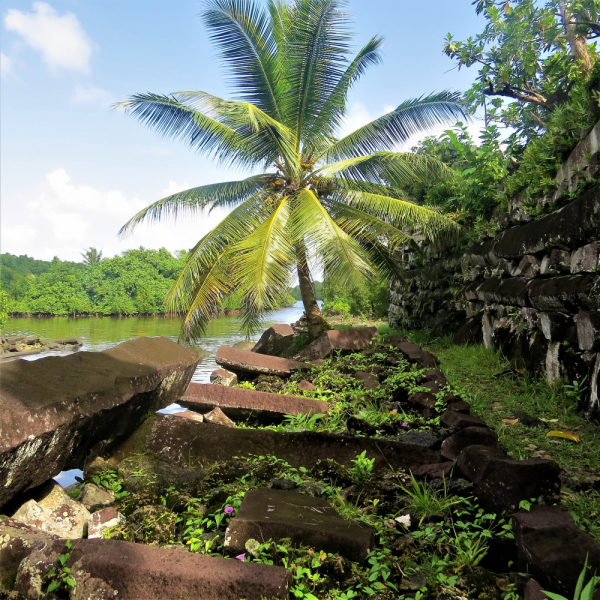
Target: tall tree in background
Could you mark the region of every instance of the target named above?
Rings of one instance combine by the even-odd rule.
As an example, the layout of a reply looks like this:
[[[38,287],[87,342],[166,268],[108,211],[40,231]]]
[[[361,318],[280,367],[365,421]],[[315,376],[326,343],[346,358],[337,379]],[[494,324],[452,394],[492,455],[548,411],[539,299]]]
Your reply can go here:
[[[449,33],[443,51],[458,62],[458,68],[477,65],[479,73],[476,83],[466,95],[472,107],[480,106],[488,96],[493,99],[488,107],[488,120],[496,120],[517,130],[517,135],[525,138],[535,136],[539,130],[545,128],[547,115],[559,104],[565,101],[573,85],[589,76],[598,57],[593,40],[600,37],[600,0],[479,0],[475,0],[476,11],[485,17],[486,25],[482,33],[463,41],[456,41]]]
[[[243,327],[250,332],[288,289],[297,275],[311,338],[319,336],[327,326],[316,301],[310,270],[317,267],[342,286],[353,286],[378,275],[388,277],[398,269],[391,257],[397,246],[414,243],[405,230],[416,230],[432,239],[457,229],[455,224],[434,210],[406,201],[398,190],[401,184],[441,173],[445,167],[431,158],[393,150],[414,134],[442,123],[453,123],[465,115],[456,93],[442,92],[403,102],[396,109],[338,140],[346,109],[347,93],[369,66],[379,63],[382,38],[374,37],[349,61],[351,35],[344,0],[267,0],[211,0],[201,14],[227,68],[236,98],[228,101],[201,91],[187,91],[166,95],[147,93],[133,96],[118,106],[161,134],[183,140],[193,148],[217,159],[223,165],[257,169],[261,173],[244,179],[193,188],[155,202],[133,217],[120,231],[126,233],[143,221],[222,207],[234,209],[190,251],[188,262],[168,295],[171,312],[185,312],[180,339],[185,341],[200,337],[224,294],[241,291],[244,299]]]
[[[84,258],[83,263],[89,265],[94,265],[100,263],[102,260],[102,251],[98,252],[96,248],[91,247],[80,255]]]

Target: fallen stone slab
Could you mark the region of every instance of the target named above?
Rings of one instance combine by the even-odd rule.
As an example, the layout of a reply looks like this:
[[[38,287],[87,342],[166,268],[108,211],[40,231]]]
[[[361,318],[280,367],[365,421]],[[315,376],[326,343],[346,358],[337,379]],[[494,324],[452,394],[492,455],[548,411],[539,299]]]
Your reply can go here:
[[[278,541],[283,538],[290,538],[293,544],[311,547],[317,553],[322,550],[329,553],[337,553],[355,562],[363,562],[373,548],[375,529],[361,524],[351,522],[340,517],[326,500],[281,490],[265,489],[258,489],[247,492],[236,516],[230,523],[225,534],[225,545],[237,552],[244,552],[246,542],[250,539],[261,541],[271,539]]]
[[[462,414],[462,412],[451,410],[446,410],[440,417],[440,423],[446,427],[462,429],[469,427],[487,427],[487,424],[482,419],[472,416],[473,415]]]
[[[468,427],[458,431],[458,432],[445,439],[441,447],[441,455],[448,460],[455,460],[465,447],[475,445],[482,446],[497,447],[498,442],[498,438],[497,434],[486,427]]]
[[[306,391],[316,391],[317,388],[311,383],[305,380],[301,380],[298,384],[298,388],[301,390]]]
[[[289,377],[293,372],[297,371],[308,370],[309,366],[304,363],[278,357],[270,356],[240,349],[228,347],[223,345],[219,349],[215,359],[218,364],[233,371],[251,373],[273,375],[283,377]]]
[[[90,450],[99,444],[109,445],[133,432],[147,415],[169,405],[182,396],[194,372],[198,359],[194,353],[166,338],[139,337],[102,352],[80,352],[67,356],[52,356],[33,361],[19,360],[0,365],[0,506],[6,503],[17,493],[41,484],[65,470],[81,468]]]
[[[465,448],[459,455],[456,462],[457,468],[463,476],[474,484],[475,494],[485,509],[497,511],[513,511],[517,509],[521,501],[540,497],[554,500],[560,494],[560,468],[554,461],[538,458],[523,460],[513,460],[497,448],[473,445]]]
[[[570,514],[555,507],[539,507],[533,506],[530,512],[520,512],[513,516],[513,529],[520,559],[526,563],[531,574],[547,589],[572,596],[580,573],[587,559],[591,572],[600,572],[600,546],[590,535],[578,528]]]
[[[210,378],[210,383],[213,384],[227,386],[233,386],[237,383],[238,379],[236,374],[226,370],[227,369],[217,369],[211,373]]]
[[[282,353],[289,349],[293,341],[294,331],[290,325],[284,324],[276,324],[265,331],[251,351],[257,353],[274,356],[281,356]]]
[[[310,414],[327,414],[328,408],[327,402],[298,397],[239,388],[234,388],[205,384],[191,383],[183,397],[177,402],[181,405],[199,412],[203,412],[218,408],[231,419],[238,421],[245,421],[249,419],[272,423],[281,422],[286,415]]]
[[[364,389],[371,390],[375,389],[379,387],[379,378],[376,374],[372,373],[362,372],[364,371],[358,371],[355,375],[356,379],[361,380],[363,384]]]
[[[391,337],[387,340],[394,346],[412,363],[414,363],[421,368],[434,369],[439,363],[438,359],[432,354],[424,350],[419,346],[407,341],[402,341],[398,342]]]
[[[230,600],[271,598],[286,599],[292,575],[284,567],[279,567],[206,556],[184,551],[122,541],[98,539],[87,539],[74,542],[66,566],[70,568],[78,593],[92,589],[101,589],[105,595],[91,596],[87,594],[79,597],[109,598],[115,596],[121,600],[172,600],[176,598],[192,598],[196,600]],[[44,549],[36,549],[20,562],[14,590],[24,598],[33,597],[42,577],[55,565],[60,554],[64,553],[64,540],[49,542]]]
[[[455,466],[455,460],[446,462],[429,465],[423,465],[412,471],[413,475],[423,477],[428,480],[441,479],[439,478],[449,479]]]
[[[364,328],[356,328],[340,330],[331,330],[326,332],[306,347],[297,357],[298,359],[312,361],[326,358],[334,351],[351,352],[355,352],[363,350],[369,347],[373,338],[378,334],[377,327],[368,327]]]
[[[83,505],[70,497],[58,483],[51,481],[39,489],[35,499],[31,499],[24,503],[12,516],[15,520],[43,531],[52,534],[68,539],[76,539],[84,537],[87,533],[87,526],[90,513]]]
[[[266,429],[226,428],[208,423],[201,423],[165,414],[158,414],[147,419],[143,426],[121,446],[109,461],[118,462],[127,457],[147,450],[162,457],[169,464],[181,467],[195,466],[202,467],[240,457],[255,455],[271,455],[287,461],[291,466],[311,468],[321,459],[329,458],[349,468],[358,454],[365,451],[368,458],[375,458],[374,468],[376,472],[391,468],[413,469],[420,465],[441,462],[439,453],[419,445],[384,439],[370,438],[360,438],[308,431],[289,433],[281,433]]]

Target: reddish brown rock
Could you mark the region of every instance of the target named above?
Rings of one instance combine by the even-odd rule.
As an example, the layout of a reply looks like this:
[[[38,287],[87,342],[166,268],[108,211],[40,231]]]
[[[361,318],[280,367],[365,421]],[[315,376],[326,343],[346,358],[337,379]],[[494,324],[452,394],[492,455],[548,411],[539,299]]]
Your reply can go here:
[[[184,467],[191,465],[205,466],[239,457],[254,455],[272,455],[287,461],[291,466],[312,468],[319,459],[329,458],[347,467],[351,467],[353,459],[364,450],[369,458],[375,458],[374,468],[376,472],[385,469],[413,469],[420,465],[440,462],[439,453],[419,445],[375,438],[360,438],[307,431],[291,433],[281,433],[266,429],[230,429],[207,423],[200,423],[166,414],[158,414],[146,420],[144,424],[117,452],[111,460],[117,462],[128,456],[147,450],[163,457],[169,464]]]
[[[464,401],[459,401],[455,402],[452,402],[446,405],[446,409],[455,411],[465,415],[469,415],[471,406],[468,402]]]
[[[431,369],[427,371],[423,374],[426,381],[432,381],[438,383],[439,387],[444,387],[448,385],[448,382],[446,378],[443,373],[436,369]]]
[[[210,378],[210,382],[211,384],[227,386],[233,386],[237,383],[238,379],[236,374],[226,370],[227,369],[217,369],[211,373]]]
[[[496,447],[498,442],[498,435],[486,427],[468,427],[461,430],[449,437],[442,443],[441,454],[444,458],[451,460],[455,460],[464,448],[472,445]]]
[[[81,467],[91,448],[101,442],[120,440],[135,429],[149,412],[154,412],[176,401],[188,386],[198,361],[196,354],[168,339],[139,337],[102,352],[81,352],[67,356],[52,356],[33,361],[19,360],[0,365],[0,505],[6,504],[16,493],[43,483],[62,471]]]
[[[404,341],[396,344],[391,344],[396,346],[401,353],[412,363],[416,364],[421,368],[432,369],[437,366],[439,362],[433,354],[424,350],[419,346],[408,341]],[[388,343],[391,339],[393,338],[388,338]]]
[[[10,518],[9,517],[0,518],[0,591],[2,587],[1,581],[8,575],[15,572],[23,559],[34,551],[44,548],[48,543],[54,540],[59,540],[58,536],[49,534],[34,527],[26,525]]]
[[[36,490],[35,499],[31,499],[26,502],[14,513],[13,519],[51,534],[58,535],[63,538],[72,539],[83,538],[87,531],[87,524],[90,514],[84,506],[69,496],[59,484],[54,481],[50,481]]]
[[[304,391],[316,391],[317,388],[311,383],[305,380],[301,380],[298,384],[298,388]]]
[[[443,478],[448,478],[450,477],[455,466],[455,460],[446,462],[428,465],[422,465],[414,469],[412,472],[415,476],[420,476],[424,477],[428,480]]]
[[[578,528],[570,514],[555,507],[539,507],[533,506],[530,512],[520,512],[513,516],[513,526],[520,559],[526,563],[530,573],[547,589],[572,596],[577,580],[587,558],[591,571],[600,571],[600,546],[590,535]]]
[[[290,538],[293,544],[311,547],[317,553],[322,550],[329,553],[337,553],[353,561],[362,562],[373,548],[375,529],[370,527],[341,518],[326,500],[287,491],[268,489],[258,489],[247,492],[236,516],[230,523],[225,535],[225,544],[237,552],[244,552],[245,544],[248,539],[262,540],[271,539],[278,541],[283,538]]]
[[[308,365],[300,362],[239,349],[221,346],[218,351],[215,359],[218,364],[231,370],[252,373],[272,375],[283,377],[289,377],[294,371],[308,370]]]
[[[426,392],[417,392],[408,396],[408,402],[426,418],[432,417],[435,411],[436,398],[432,393]]]
[[[530,579],[527,583],[525,587],[523,599],[526,600],[547,600],[548,596],[544,593],[541,585],[534,579]]]
[[[299,359],[313,361],[317,359],[323,359],[329,356],[333,351],[352,352],[363,350],[369,347],[373,338],[378,334],[376,327],[367,327],[339,330],[331,330],[326,332],[306,347],[298,356]]]
[[[440,423],[446,427],[463,429],[469,427],[487,427],[486,423],[481,419],[470,415],[466,415],[456,411],[450,410],[446,410],[440,417]]]
[[[242,598],[249,600],[260,600],[264,597],[286,599],[291,579],[290,573],[285,568],[211,557],[174,549],[164,549],[153,546],[113,540],[93,539],[75,541],[66,565],[70,568],[77,585],[91,578],[104,583],[105,588],[114,590],[120,600],[172,600],[176,598],[193,598],[197,600],[238,600]],[[33,552],[20,563],[15,590],[25,598],[39,583],[39,578],[45,574],[64,550],[64,541],[51,542],[45,549]]]
[[[498,449],[484,446],[468,446],[457,457],[457,468],[465,478],[473,483],[476,496],[486,509],[497,511],[515,511],[521,501],[533,498],[544,498],[555,499],[560,490],[560,469],[554,461],[539,458],[524,460],[512,460]]]
[[[290,348],[293,340],[294,332],[290,325],[284,324],[276,324],[266,330],[251,351],[257,353],[275,356],[281,356],[281,354]]]
[[[266,422],[280,422],[285,415],[310,414],[327,414],[328,408],[327,402],[318,401],[300,397],[262,392],[240,388],[232,388],[207,384],[190,383],[185,395],[178,401],[181,405],[202,412],[218,407],[230,418],[238,421],[250,418]]]
[[[200,422],[204,422],[204,416],[201,414],[191,410],[186,410],[181,412],[173,413],[173,414],[178,417],[185,418],[193,420]]]
[[[372,373],[362,372],[364,371],[358,371],[355,375],[356,379],[362,380],[364,389],[370,390],[375,389],[379,386],[379,379],[377,375]]]
[[[203,415],[204,420],[210,423],[232,428],[235,428],[235,423],[224,414],[218,406],[209,412]]]
[[[120,524],[125,522],[125,517],[113,507],[108,507],[93,513],[90,518],[88,524],[88,539],[102,539],[105,531]]]

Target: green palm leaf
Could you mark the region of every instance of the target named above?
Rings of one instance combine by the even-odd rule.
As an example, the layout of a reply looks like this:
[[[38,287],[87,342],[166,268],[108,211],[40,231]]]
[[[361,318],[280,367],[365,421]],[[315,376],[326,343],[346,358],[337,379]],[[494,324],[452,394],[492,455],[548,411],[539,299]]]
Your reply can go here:
[[[470,119],[460,101],[461,95],[455,92],[443,91],[418,98],[405,101],[394,110],[371,122],[345,137],[333,143],[319,158],[325,161],[340,160],[348,158],[361,156],[386,149],[390,150],[399,144],[405,142],[412,136],[432,128],[452,121]]]
[[[294,239],[303,241],[317,261],[322,264],[325,272],[340,285],[356,285],[373,276],[373,269],[365,253],[356,240],[342,230],[332,218],[312,190],[301,190],[297,196],[297,202],[292,214],[291,223]]]
[[[243,316],[243,324],[246,331],[256,330],[262,318],[285,294],[289,288],[295,266],[295,256],[287,228],[290,211],[290,204],[287,197],[282,199],[269,217],[249,235],[242,239],[232,247],[232,267],[245,300],[245,310]]]
[[[347,95],[352,86],[361,76],[369,66],[381,63],[381,55],[380,50],[383,42],[382,38],[377,36],[372,38],[360,51],[340,78],[324,104],[306,136],[305,147],[305,154],[310,155],[314,152],[322,151],[341,124],[342,120],[346,113],[346,105]]]
[[[200,213],[205,210],[210,211],[218,207],[233,207],[249,198],[274,180],[274,176],[270,174],[263,174],[250,177],[244,180],[205,185],[180,192],[159,200],[145,208],[129,220],[119,231],[119,235],[130,233],[139,224],[144,221],[158,221],[165,217],[177,218],[181,213]]]
[[[221,55],[241,97],[276,119],[281,120],[277,87],[279,75],[277,66],[277,48],[271,20],[259,2],[252,0],[211,0],[202,14],[203,19],[210,32],[210,38],[220,50]]]

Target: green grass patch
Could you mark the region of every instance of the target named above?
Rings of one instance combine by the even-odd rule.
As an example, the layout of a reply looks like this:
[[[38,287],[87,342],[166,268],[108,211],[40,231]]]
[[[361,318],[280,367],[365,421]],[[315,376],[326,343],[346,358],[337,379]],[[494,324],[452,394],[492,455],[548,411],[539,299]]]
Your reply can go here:
[[[600,464],[600,428],[589,420],[576,409],[571,389],[566,385],[550,386],[545,380],[532,378],[511,369],[509,362],[494,350],[480,346],[465,346],[453,344],[450,338],[433,339],[424,331],[395,332],[388,329],[387,333],[395,333],[401,335],[433,352],[440,361],[440,369],[446,376],[451,386],[472,405],[472,413],[482,418],[498,435],[502,444],[510,456],[516,459],[539,457],[555,460],[563,470],[588,469],[597,472]],[[562,502],[574,515],[580,526],[600,540],[600,494],[596,491],[576,492],[563,487]],[[503,419],[510,419],[517,410],[546,421],[548,428],[528,428],[520,423],[512,424],[503,423]],[[547,433],[552,430],[575,432],[581,438],[579,443],[564,439],[547,437]]]

